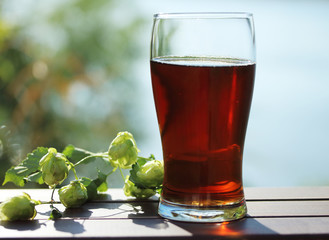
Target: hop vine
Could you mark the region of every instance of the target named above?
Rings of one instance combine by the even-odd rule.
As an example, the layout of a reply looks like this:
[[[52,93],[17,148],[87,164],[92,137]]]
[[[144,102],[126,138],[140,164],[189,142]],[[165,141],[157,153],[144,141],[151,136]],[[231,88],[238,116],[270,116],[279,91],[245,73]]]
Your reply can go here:
[[[49,219],[56,219],[62,217],[62,213],[53,205],[54,201],[53,197],[55,190],[58,190],[59,199],[66,208],[76,208],[97,197],[98,193],[108,191],[107,178],[116,171],[119,170],[124,183],[123,192],[128,197],[134,197],[138,199],[143,199],[151,197],[161,191],[163,178],[163,166],[162,162],[155,159],[153,155],[148,158],[139,156],[139,150],[134,139],[132,134],[128,132],[119,132],[113,140],[106,152],[94,153],[84,149],[69,145],[61,152],[54,148],[39,147],[28,154],[26,158],[19,164],[7,170],[3,184],[11,182],[22,188],[28,182],[35,182],[39,184],[46,184],[53,190],[49,202],[51,210]],[[31,199],[28,194],[24,193],[22,195],[13,197],[0,204],[0,220],[5,221],[24,220],[33,219],[36,214],[35,206],[43,203],[39,201]],[[96,178],[92,179],[84,176],[80,176],[76,166],[93,162],[97,159],[109,163],[113,167],[112,171],[105,173],[99,170]],[[68,177],[71,171],[75,178],[67,185],[59,187]],[[124,176],[122,169],[130,169],[129,175]]]

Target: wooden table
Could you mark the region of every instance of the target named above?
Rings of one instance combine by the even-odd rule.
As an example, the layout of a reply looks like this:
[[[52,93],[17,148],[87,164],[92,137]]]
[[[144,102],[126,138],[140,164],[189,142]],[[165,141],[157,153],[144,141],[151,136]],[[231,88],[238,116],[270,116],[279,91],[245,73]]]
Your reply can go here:
[[[88,239],[329,239],[329,187],[302,187],[298,188],[245,188],[248,211],[248,216],[241,220],[229,223],[190,223],[169,221],[161,218],[157,215],[157,198],[144,201],[138,201],[126,198],[121,189],[112,189],[95,201],[84,205],[82,208],[65,210],[61,204],[55,205],[64,212],[64,218],[54,221],[48,220],[50,208],[48,204],[36,206],[38,213],[35,219],[31,221],[7,222],[0,222],[0,239],[67,239],[71,238]],[[30,194],[33,199],[49,201],[51,190],[29,189],[16,189],[14,190],[0,190],[0,201],[24,191]]]

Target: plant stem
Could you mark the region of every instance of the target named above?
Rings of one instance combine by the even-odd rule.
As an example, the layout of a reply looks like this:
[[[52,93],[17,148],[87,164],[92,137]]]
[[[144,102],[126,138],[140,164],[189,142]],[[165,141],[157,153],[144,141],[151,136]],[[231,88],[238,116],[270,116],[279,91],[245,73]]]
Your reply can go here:
[[[74,174],[76,180],[78,180],[79,179],[76,172],[74,165],[72,166],[72,170]]]
[[[125,182],[125,178],[123,173],[121,167],[119,166],[120,173],[124,182]]]
[[[62,217],[62,213],[55,207],[54,207],[53,203],[54,205],[54,200],[53,198],[56,187],[57,186],[53,187],[53,192],[52,190],[50,205],[51,213],[49,219],[54,220]]]
[[[85,158],[82,159],[78,162],[73,165],[76,166],[77,166],[83,163],[89,159],[99,157],[104,158],[108,157],[108,156],[107,152],[102,152],[104,153],[95,153],[85,157]]]
[[[113,168],[112,171],[111,171],[107,174],[106,175],[107,177],[113,173],[117,170],[117,168]]]
[[[51,205],[53,205],[54,199],[53,200],[55,189],[56,189],[56,185],[54,188],[53,186],[53,190],[51,196]]]

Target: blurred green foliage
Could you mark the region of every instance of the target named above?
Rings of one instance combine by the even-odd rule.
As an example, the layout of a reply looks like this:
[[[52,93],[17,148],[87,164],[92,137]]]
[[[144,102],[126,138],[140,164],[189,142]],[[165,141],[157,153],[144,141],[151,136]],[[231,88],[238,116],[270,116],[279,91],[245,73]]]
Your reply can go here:
[[[133,73],[134,61],[140,55],[137,36],[145,21],[141,18],[132,16],[124,18],[118,7],[119,1],[111,0],[90,1],[86,0],[63,1],[59,4],[54,4],[54,8],[46,13],[40,14],[36,11],[31,13],[23,21],[13,23],[0,15],[0,126],[7,126],[0,129],[0,180],[2,184],[5,171],[13,164],[16,164],[37,146],[54,147],[61,151],[67,144],[71,144],[94,151],[105,151],[118,131],[127,130],[138,136],[138,129],[134,128],[133,119],[129,118],[131,109],[135,107],[133,99],[138,98],[134,90],[136,83]],[[0,6],[3,14],[6,5],[9,1],[3,1]],[[131,9],[134,2],[129,2]]]

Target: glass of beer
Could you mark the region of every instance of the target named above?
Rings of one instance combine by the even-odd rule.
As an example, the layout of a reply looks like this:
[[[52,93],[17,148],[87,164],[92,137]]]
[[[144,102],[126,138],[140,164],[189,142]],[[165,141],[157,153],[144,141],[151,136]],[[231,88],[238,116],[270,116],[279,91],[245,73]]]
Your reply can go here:
[[[242,177],[242,164],[244,144],[253,92],[255,72],[255,43],[253,17],[251,13],[170,13],[168,14],[155,14],[154,19],[151,43],[151,56],[150,63],[153,92],[162,144],[164,163],[164,179],[158,212],[160,216],[174,220],[196,222],[219,222],[236,220],[244,217],[247,212],[244,195]]]

